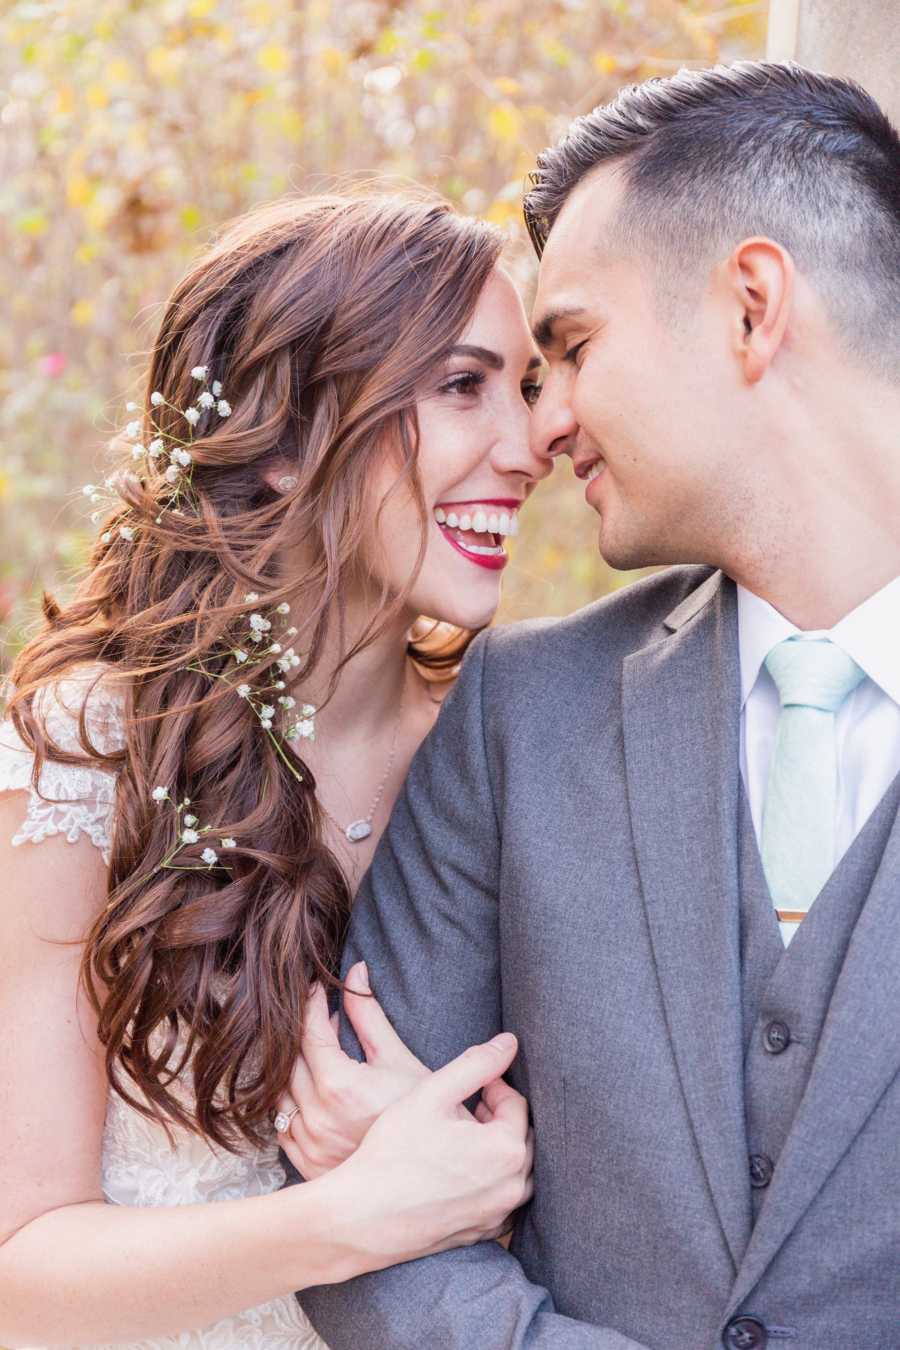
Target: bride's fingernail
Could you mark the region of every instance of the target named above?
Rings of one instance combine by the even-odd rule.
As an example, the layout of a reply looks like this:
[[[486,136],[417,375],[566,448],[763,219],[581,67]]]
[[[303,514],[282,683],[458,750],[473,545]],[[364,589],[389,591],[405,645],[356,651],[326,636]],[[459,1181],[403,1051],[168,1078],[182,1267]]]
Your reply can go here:
[[[357,975],[360,985],[366,990],[371,992],[371,986],[367,966],[364,961],[359,963],[357,970]]]

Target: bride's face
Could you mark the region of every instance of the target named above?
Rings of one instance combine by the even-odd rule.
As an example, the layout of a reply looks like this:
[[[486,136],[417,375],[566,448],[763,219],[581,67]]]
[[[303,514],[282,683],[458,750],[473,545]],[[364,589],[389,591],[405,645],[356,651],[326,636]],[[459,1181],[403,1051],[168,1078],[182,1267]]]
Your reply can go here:
[[[496,267],[483,288],[470,323],[447,360],[434,369],[416,400],[419,429],[418,473],[426,504],[426,553],[410,595],[409,610],[469,629],[489,624],[499,603],[503,570],[507,563],[506,540],[517,533],[520,511],[539,480],[549,474],[553,462],[536,454],[530,444],[531,409],[539,390],[540,358],[532,340],[518,293],[507,275]],[[394,594],[405,588],[414,572],[421,536],[420,516],[408,484],[397,485],[397,463],[387,454],[373,485],[373,514],[381,506],[378,528],[378,581],[386,581]]]

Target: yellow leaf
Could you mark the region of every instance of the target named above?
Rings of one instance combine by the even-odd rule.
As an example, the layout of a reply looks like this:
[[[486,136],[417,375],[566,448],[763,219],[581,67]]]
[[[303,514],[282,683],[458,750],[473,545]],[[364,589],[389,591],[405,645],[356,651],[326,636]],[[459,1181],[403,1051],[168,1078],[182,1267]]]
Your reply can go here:
[[[392,56],[400,46],[400,39],[397,32],[389,28],[382,31],[375,45],[375,53],[382,56]]]
[[[185,230],[190,232],[198,228],[202,222],[202,214],[200,208],[195,204],[189,203],[182,206],[179,215],[181,227]]]
[[[75,102],[75,89],[70,85],[62,85],[56,92],[56,110],[59,114],[66,115],[70,114],[74,110]]]
[[[275,44],[269,44],[259,49],[257,53],[257,63],[260,68],[270,74],[276,75],[284,73],[290,65],[290,54],[285,47]]]
[[[78,246],[75,252],[75,261],[82,265],[88,265],[100,252],[100,246],[98,242],[94,241],[85,241]]]
[[[189,16],[196,19],[204,18],[210,14],[216,7],[217,0],[191,0],[188,9]]]
[[[7,474],[0,470],[0,501],[6,500],[10,495],[11,481]]]
[[[87,103],[90,108],[97,110],[104,108],[109,103],[109,96],[107,91],[102,85],[94,83],[88,86],[85,92],[85,98]]]
[[[149,73],[155,78],[165,83],[174,83],[177,78],[186,58],[186,54],[183,50],[162,45],[153,48],[147,53],[146,62]]]
[[[94,195],[95,186],[91,179],[81,172],[74,172],[68,176],[66,184],[66,194],[68,203],[73,207],[80,208],[88,204]]]
[[[338,48],[331,45],[320,50],[320,58],[323,69],[328,76],[336,76],[342,74],[347,64],[346,54]]]
[[[130,62],[123,58],[117,58],[110,61],[105,68],[106,81],[111,84],[124,84],[130,82],[134,77],[134,71]]]
[[[571,63],[572,53],[566,46],[557,39],[552,37],[543,39],[540,44],[543,53],[556,65],[562,68],[566,67]]]
[[[97,231],[103,230],[108,223],[113,210],[112,203],[108,200],[104,201],[100,196],[95,195],[84,207],[84,218],[91,229]]]
[[[297,141],[301,139],[304,129],[304,119],[299,110],[293,107],[285,107],[280,110],[278,121],[279,129],[289,140]]]
[[[417,52],[410,63],[412,69],[417,72],[422,73],[426,72],[433,66],[435,59],[434,52],[426,48]]]
[[[488,128],[491,135],[494,139],[502,144],[510,145],[518,140],[521,130],[521,116],[516,106],[508,102],[501,102],[492,107],[488,116]]]
[[[16,220],[16,226],[20,233],[30,237],[39,237],[47,231],[49,222],[44,212],[38,209],[34,209],[21,213]]]
[[[70,317],[73,323],[77,326],[86,326],[91,322],[94,312],[94,307],[92,302],[87,299],[79,299],[71,308],[70,313]]]
[[[521,204],[498,196],[484,214],[484,218],[491,223],[503,227],[521,220]]]
[[[261,0],[261,2],[250,5],[247,10],[247,18],[252,25],[259,28],[268,28],[275,20],[275,11],[271,4]]]
[[[513,96],[520,92],[521,86],[519,82],[513,79],[501,76],[494,79],[493,83],[497,90],[508,97]]]
[[[610,53],[602,50],[593,52],[592,63],[596,71],[602,75],[608,75],[612,73],[617,69],[618,63],[617,58]]]

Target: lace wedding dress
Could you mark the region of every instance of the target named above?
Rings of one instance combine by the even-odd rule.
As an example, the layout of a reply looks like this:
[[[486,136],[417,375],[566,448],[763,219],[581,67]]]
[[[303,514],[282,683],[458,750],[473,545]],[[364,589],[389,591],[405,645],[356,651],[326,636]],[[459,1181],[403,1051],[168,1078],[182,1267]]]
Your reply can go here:
[[[199,1137],[172,1126],[177,1145],[172,1149],[163,1130],[110,1092],[102,1148],[102,1187],[108,1203],[139,1206],[166,1206],[230,1200],[276,1192],[286,1181],[274,1135],[268,1148],[238,1157],[215,1148]],[[0,723],[0,791],[18,789],[28,794],[24,817],[11,843],[16,845],[35,844],[60,834],[72,843],[85,834],[108,862],[111,845],[115,776],[103,770],[45,762],[40,777],[41,796],[31,787],[32,758],[9,722]],[[120,1346],[73,1347],[69,1350],[327,1350],[293,1297],[288,1295],[203,1328]],[[123,743],[121,694],[101,682],[90,691],[98,669],[88,667],[45,693],[38,710],[58,747],[81,753],[78,731],[78,713],[87,698],[85,721],[91,742],[104,753],[118,750]]]

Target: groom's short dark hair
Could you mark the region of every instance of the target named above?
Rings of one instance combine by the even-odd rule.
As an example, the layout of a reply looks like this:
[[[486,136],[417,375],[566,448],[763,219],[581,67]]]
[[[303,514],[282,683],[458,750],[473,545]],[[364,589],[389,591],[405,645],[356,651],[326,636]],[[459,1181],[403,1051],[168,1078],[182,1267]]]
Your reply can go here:
[[[560,142],[540,155],[525,202],[526,223],[539,256],[568,195],[594,168],[620,160],[626,191],[613,230],[617,246],[636,249],[660,263],[667,294],[686,294],[683,282],[750,235],[763,234],[784,245],[816,286],[848,348],[884,374],[900,373],[900,136],[873,98],[856,83],[810,71],[793,63],[743,62],[700,71],[690,70],[623,89],[615,100],[577,119]]]

